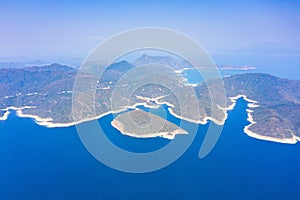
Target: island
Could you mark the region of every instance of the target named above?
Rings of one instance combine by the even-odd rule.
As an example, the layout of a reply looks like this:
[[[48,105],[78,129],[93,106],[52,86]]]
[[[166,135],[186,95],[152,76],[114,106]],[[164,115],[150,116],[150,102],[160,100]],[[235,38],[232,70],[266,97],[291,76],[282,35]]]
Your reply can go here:
[[[146,138],[161,137],[169,139],[174,139],[175,135],[180,134],[188,134],[188,132],[182,129],[176,125],[160,117],[149,112],[138,109],[123,113],[119,115],[111,122],[112,126],[119,130],[122,134],[134,137],[141,138]]]
[[[140,65],[152,63],[160,64],[172,67],[173,68],[177,71],[175,72],[180,72],[180,73],[188,69],[194,69],[194,67],[187,61],[181,58],[173,56],[153,56],[145,54],[144,54],[138,58],[134,61],[133,65],[137,66]],[[257,68],[254,66],[246,66],[228,65],[217,65],[217,67],[221,70],[236,70],[245,71],[250,70],[254,70]]]
[[[168,105],[170,113],[176,117],[193,123],[204,124],[211,121],[222,126],[226,121],[228,112],[234,108],[237,99],[244,98],[248,103],[247,111],[249,124],[244,129],[245,133],[254,138],[276,142],[293,144],[300,140],[300,80],[290,80],[263,73],[244,73],[222,78],[222,82],[226,93],[226,98],[216,102],[210,103],[210,94],[208,88],[217,86],[221,82],[212,80],[205,83],[200,83],[195,86],[182,83],[182,76],[175,71],[184,69],[186,65],[181,65],[182,61],[175,61],[168,57],[161,57],[155,58],[144,55],[133,63],[122,61],[109,65],[100,80],[91,73],[86,72],[70,67],[58,64],[54,64],[43,66],[36,66],[20,68],[8,68],[0,69],[0,120],[6,120],[11,110],[15,110],[18,116],[32,118],[40,125],[48,127],[65,127],[100,118],[108,114],[121,112],[136,108],[139,104],[148,107],[156,107],[164,104]],[[138,71],[137,64],[145,64],[149,62],[157,62],[166,64],[170,63],[174,66],[174,70],[159,74],[154,74],[146,81],[153,82],[138,88],[132,95],[128,93],[140,76],[144,75],[145,71]],[[83,91],[74,91],[74,82],[79,75],[94,91],[87,90]],[[127,72],[136,74],[126,83],[118,80],[122,77],[126,76]],[[86,101],[91,99],[94,94],[95,98],[93,106],[86,105]],[[131,136],[143,137],[141,135],[128,129]],[[194,109],[186,109],[181,105],[188,105]],[[79,109],[71,109],[75,102]],[[112,103],[113,94],[118,101]],[[166,87],[154,83],[163,82]],[[169,137],[169,134],[157,134],[157,135]],[[178,101],[177,96],[181,96],[181,102]],[[148,75],[153,73],[150,68]],[[96,64],[92,70],[97,70]],[[143,115],[138,110],[137,114]],[[124,130],[127,130],[124,123]]]

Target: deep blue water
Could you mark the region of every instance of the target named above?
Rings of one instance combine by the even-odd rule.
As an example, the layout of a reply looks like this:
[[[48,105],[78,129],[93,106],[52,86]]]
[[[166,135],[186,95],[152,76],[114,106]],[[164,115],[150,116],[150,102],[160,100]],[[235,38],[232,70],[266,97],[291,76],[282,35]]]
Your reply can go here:
[[[23,119],[10,114],[8,121],[0,121],[0,199],[148,199],[299,199],[300,183],[300,145],[287,145],[258,140],[249,137],[243,133],[243,127],[248,124],[246,120],[246,104],[245,100],[239,100],[235,109],[230,112],[221,136],[217,144],[211,153],[203,159],[198,159],[198,153],[208,125],[200,126],[196,137],[192,145],[182,157],[169,166],[161,170],[144,174],[132,174],[116,171],[105,166],[92,157],[84,147],[79,138],[74,127],[64,128],[47,128],[36,125],[31,119]],[[111,114],[100,119],[99,122],[106,124],[105,130],[112,141],[125,149],[132,149],[138,152],[149,151],[167,144],[167,140],[161,138],[144,140],[123,136],[110,126]],[[168,114],[169,119],[176,123],[180,121]]]

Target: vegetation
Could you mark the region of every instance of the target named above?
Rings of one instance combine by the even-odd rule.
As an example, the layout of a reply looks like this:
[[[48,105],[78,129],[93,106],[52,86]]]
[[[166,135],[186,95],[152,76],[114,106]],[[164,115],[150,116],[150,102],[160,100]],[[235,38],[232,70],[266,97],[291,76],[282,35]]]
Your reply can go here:
[[[155,66],[150,66],[145,72],[145,68],[137,68],[125,61],[108,66],[99,82],[99,78],[88,72],[79,72],[73,68],[57,64],[47,66],[6,69],[0,69],[0,109],[4,109],[10,106],[20,107],[27,106],[35,107],[24,109],[22,113],[36,115],[42,118],[52,118],[54,123],[67,123],[92,118],[111,111],[123,110],[138,103],[143,103],[150,105],[169,103],[173,114],[188,120],[204,123],[207,118],[220,122],[227,118],[224,108],[231,104],[230,97],[245,95],[249,98],[258,102],[259,107],[251,108],[253,119],[256,123],[251,126],[250,130],[260,135],[278,138],[291,138],[295,136],[300,136],[300,81],[283,79],[267,74],[254,73],[250,74],[246,73],[232,76],[223,79],[227,97],[222,99],[218,92],[211,94],[207,87],[215,88],[221,84],[221,80],[212,80],[207,83],[202,83],[194,87],[182,83],[182,77],[166,67],[154,70]],[[75,77],[86,80],[87,87],[82,85],[82,90],[73,91]],[[133,115],[144,118],[144,114],[140,112],[132,112]],[[72,112],[72,105],[75,101],[77,108]],[[212,94],[218,101],[211,103]],[[162,58],[158,58],[159,62],[163,63]],[[139,63],[145,63],[140,58]],[[144,121],[136,121],[140,124]],[[90,87],[91,91],[85,89]],[[148,60],[154,59],[147,57]],[[93,98],[95,94],[95,102]]]

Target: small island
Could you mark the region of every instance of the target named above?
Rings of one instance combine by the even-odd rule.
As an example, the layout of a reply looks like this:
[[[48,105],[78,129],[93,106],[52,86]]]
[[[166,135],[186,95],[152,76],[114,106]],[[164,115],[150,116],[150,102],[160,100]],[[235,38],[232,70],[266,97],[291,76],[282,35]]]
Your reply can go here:
[[[175,135],[180,134],[188,134],[188,132],[182,129],[176,125],[160,117],[149,112],[138,109],[135,110],[132,110],[128,112],[123,113],[119,115],[111,122],[112,126],[119,130],[122,134],[134,137],[141,138],[146,138],[161,137],[169,139],[174,139]]]
[[[244,127],[244,131],[249,137],[281,143],[294,144],[300,141],[300,80],[290,80],[263,73],[246,73],[238,74],[227,77],[223,77],[221,81],[212,80],[206,83],[202,82],[194,86],[182,84],[182,77],[177,71],[188,67],[183,63],[174,61],[169,57],[154,57],[144,55],[133,64],[123,61],[111,64],[104,72],[100,80],[93,74],[98,69],[97,65],[87,65],[92,68],[84,71],[58,64],[53,64],[40,67],[34,67],[0,69],[0,120],[6,120],[13,109],[19,117],[26,117],[34,119],[37,124],[48,127],[67,127],[87,121],[98,119],[108,114],[121,112],[141,106],[154,108],[164,104],[168,105],[169,112],[174,116],[183,120],[198,124],[205,124],[210,121],[220,125],[224,124],[228,116],[228,111],[234,109],[237,99],[244,98],[248,103],[247,111],[249,124]],[[145,63],[157,63],[174,67],[170,71],[160,67],[159,74],[151,67],[146,71],[134,65]],[[220,84],[224,86],[226,97],[217,92],[211,93],[208,87],[217,88]],[[150,83],[140,87],[131,94],[130,89],[141,83],[138,77],[145,77],[144,81]],[[152,132],[153,135],[171,138],[175,135],[160,132]],[[80,79],[88,83],[78,85],[78,91],[74,86],[74,81]],[[128,131],[127,125],[124,130],[134,136],[133,131]],[[216,102],[210,103],[210,97],[215,97]],[[147,137],[136,132],[137,137]],[[82,85],[90,86],[92,88],[81,88]],[[91,97],[95,96],[95,102]],[[122,78],[127,75],[127,79]]]

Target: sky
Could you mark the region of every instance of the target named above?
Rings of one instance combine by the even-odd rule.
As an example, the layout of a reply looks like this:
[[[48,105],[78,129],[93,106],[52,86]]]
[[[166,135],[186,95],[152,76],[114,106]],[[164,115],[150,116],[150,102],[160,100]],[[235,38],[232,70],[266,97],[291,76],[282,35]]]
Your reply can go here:
[[[243,54],[261,53],[287,55],[298,55],[295,62],[299,59],[300,49],[300,1],[279,1],[275,0],[253,1],[191,1],[187,0],[181,1],[172,0],[158,1],[80,1],[76,0],[70,1],[42,1],[0,0],[0,60],[23,58],[34,59],[72,57],[84,57],[98,44],[111,36],[130,29],[146,27],[159,27],[173,29],[183,33],[191,37],[201,44],[208,52],[221,58],[227,55],[245,53]]]

